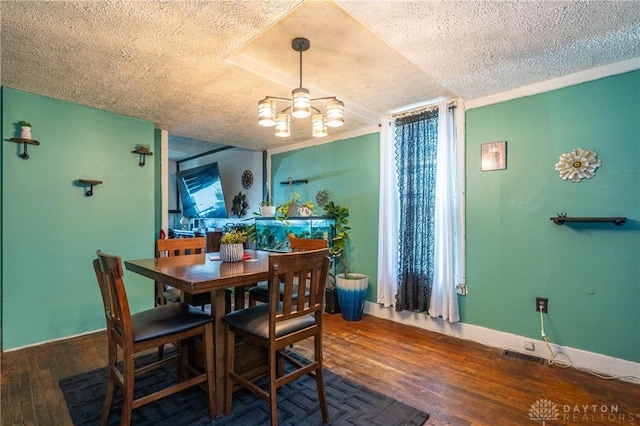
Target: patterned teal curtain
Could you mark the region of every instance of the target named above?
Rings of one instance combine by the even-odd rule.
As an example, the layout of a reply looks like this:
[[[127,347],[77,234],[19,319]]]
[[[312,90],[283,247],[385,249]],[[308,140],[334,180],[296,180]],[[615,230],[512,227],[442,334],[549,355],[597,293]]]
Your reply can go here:
[[[398,290],[395,307],[396,311],[415,311],[424,312],[428,310],[434,271],[435,187],[438,132],[438,108],[396,119],[395,147],[400,205],[400,224],[398,244]]]

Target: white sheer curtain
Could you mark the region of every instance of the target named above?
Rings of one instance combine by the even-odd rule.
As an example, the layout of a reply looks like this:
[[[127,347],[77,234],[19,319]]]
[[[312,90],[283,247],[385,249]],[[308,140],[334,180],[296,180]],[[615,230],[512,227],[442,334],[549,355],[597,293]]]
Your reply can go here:
[[[380,180],[378,250],[378,271],[377,302],[388,308],[395,304],[395,297],[397,289],[398,232],[399,224],[398,210],[399,206],[395,161],[395,149],[394,145],[395,129],[392,118],[382,125],[380,141]]]
[[[458,174],[457,169],[458,161],[453,110],[445,103],[439,105],[438,142],[436,180],[435,213],[435,232],[434,275],[430,300],[429,315],[433,317],[440,317],[451,322],[460,321],[456,288],[457,284],[462,282],[461,267],[462,259],[459,238],[461,234],[458,228],[459,207],[458,198]]]
[[[456,322],[460,320],[457,300],[456,285],[464,282],[464,201],[463,197],[464,169],[464,144],[458,142],[456,136],[456,125],[454,115],[446,102],[439,105],[438,150],[436,185],[435,242],[436,251],[434,280],[430,301],[429,314],[433,317],[440,317],[451,322]],[[377,301],[386,307],[394,305],[397,291],[397,244],[399,220],[398,209],[399,205],[395,162],[395,131],[392,118],[382,126],[380,142],[380,189],[378,255],[378,272]]]

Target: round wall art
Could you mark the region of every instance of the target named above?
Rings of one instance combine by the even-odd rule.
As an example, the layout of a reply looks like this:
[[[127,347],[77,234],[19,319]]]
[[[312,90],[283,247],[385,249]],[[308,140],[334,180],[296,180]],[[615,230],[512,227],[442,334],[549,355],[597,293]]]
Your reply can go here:
[[[241,180],[243,188],[246,189],[252,188],[251,187],[253,183],[253,176],[251,171],[249,170],[245,170],[242,175],[242,180]]]
[[[570,152],[562,154],[559,158],[559,162],[555,165],[555,169],[559,172],[559,175],[562,180],[569,180],[576,183],[585,178],[590,179],[595,175],[597,169],[601,164],[600,160],[597,159],[597,152],[590,150],[585,150],[581,148],[576,148]]]

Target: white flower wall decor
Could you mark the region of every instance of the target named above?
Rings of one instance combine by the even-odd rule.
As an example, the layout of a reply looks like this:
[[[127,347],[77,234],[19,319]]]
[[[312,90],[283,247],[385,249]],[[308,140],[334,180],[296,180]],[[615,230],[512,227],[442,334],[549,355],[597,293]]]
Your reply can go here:
[[[595,174],[597,169],[601,164],[600,160],[597,159],[597,152],[590,150],[585,150],[581,148],[577,148],[570,152],[562,154],[559,158],[559,162],[555,166],[555,168],[559,173],[561,180],[570,180],[576,183],[580,182],[584,178],[591,179]]]

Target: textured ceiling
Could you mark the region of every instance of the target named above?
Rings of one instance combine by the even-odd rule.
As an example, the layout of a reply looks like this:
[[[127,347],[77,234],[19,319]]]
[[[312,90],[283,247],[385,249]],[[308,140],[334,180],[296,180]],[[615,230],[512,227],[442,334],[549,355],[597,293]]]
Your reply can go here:
[[[275,0],[162,2],[102,1],[80,2],[28,1],[0,1],[1,39],[0,83],[6,86],[152,121],[160,129],[169,130],[171,158],[177,159],[224,145],[264,150],[310,139],[310,119],[293,121],[291,138],[276,138],[271,129],[256,125],[256,102],[267,95],[285,97],[299,84],[299,54],[291,48],[291,39],[301,36],[309,39],[312,47],[303,54],[303,86],[309,89],[313,97],[336,96],[345,102],[345,125],[329,133],[357,130],[377,124],[384,115],[405,106],[440,98],[457,97],[470,100],[605,65],[640,58],[640,2],[630,1],[561,2],[401,1],[297,1]]]

